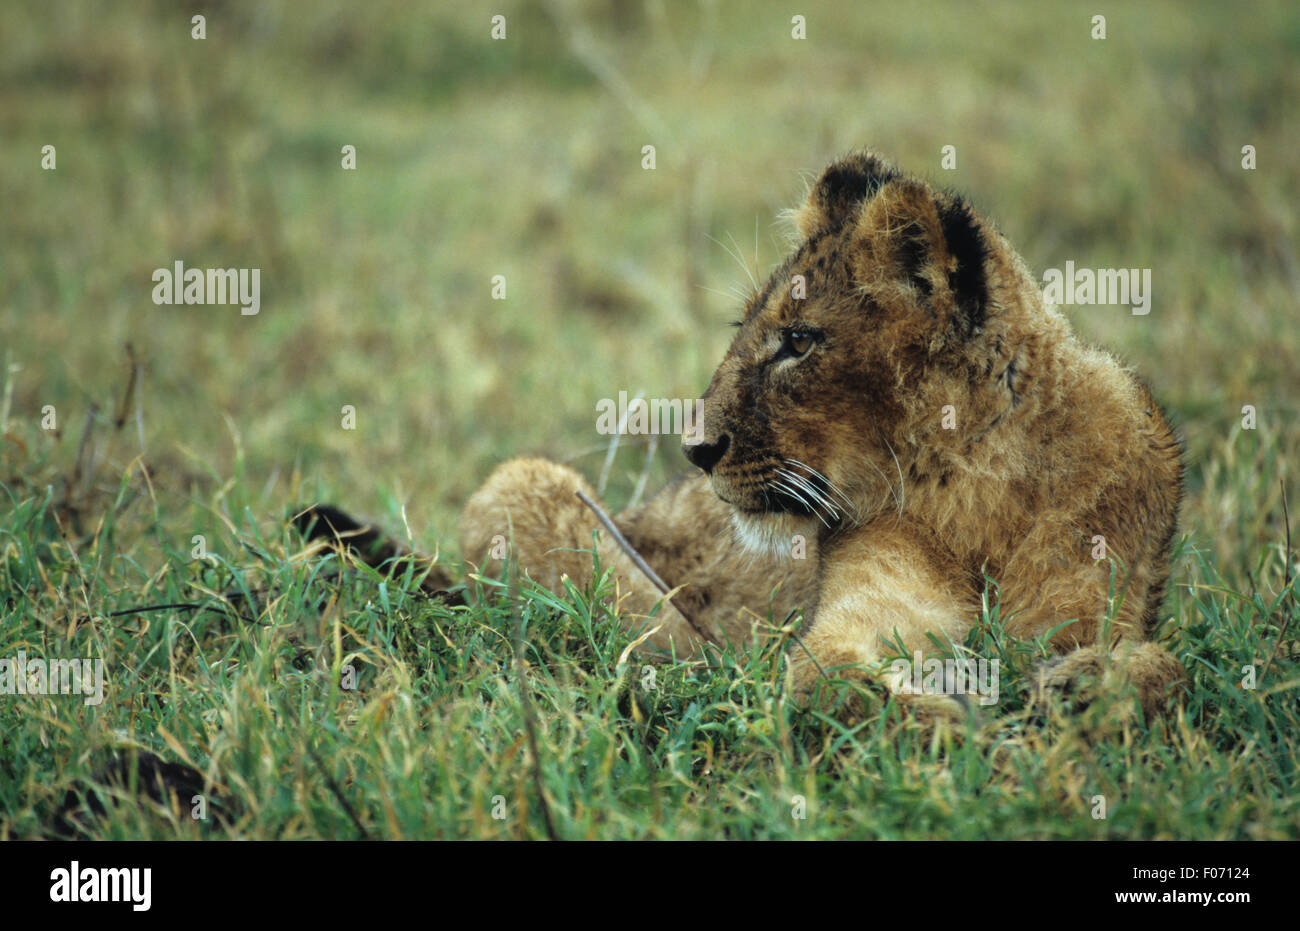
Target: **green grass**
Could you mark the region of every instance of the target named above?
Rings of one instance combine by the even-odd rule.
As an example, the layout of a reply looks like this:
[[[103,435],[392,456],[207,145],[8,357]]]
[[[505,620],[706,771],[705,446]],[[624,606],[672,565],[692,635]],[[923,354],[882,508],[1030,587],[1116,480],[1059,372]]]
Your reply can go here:
[[[574,587],[565,598],[527,587],[515,597],[499,583],[481,582],[481,606],[452,609],[423,599],[409,570],[390,578],[356,567],[339,574],[336,557],[304,559],[292,535],[270,538],[251,528],[204,524],[214,549],[239,555],[204,563],[172,548],[158,566],[143,567],[114,541],[132,505],[119,500],[84,545],[62,537],[51,501],[33,498],[17,508],[4,537],[6,588],[17,593],[6,609],[4,655],[96,656],[110,669],[110,698],[97,710],[72,697],[29,697],[7,701],[0,801],[10,836],[39,836],[69,786],[88,779],[107,798],[122,794],[95,781],[110,749],[139,748],[194,765],[216,781],[208,821],[190,819],[188,798],[178,814],[129,794],[90,830],[102,838],[255,837],[525,838],[546,836],[543,796],[558,836],[568,838],[1283,838],[1296,836],[1300,666],[1295,649],[1284,649],[1254,691],[1240,689],[1241,668],[1271,654],[1278,600],[1227,589],[1203,554],[1183,547],[1193,584],[1180,596],[1181,622],[1165,635],[1190,672],[1189,698],[1169,719],[1143,723],[1129,695],[1100,700],[1080,713],[1035,714],[1026,705],[1026,676],[1042,649],[1002,638],[995,611],[969,645],[1002,664],[1001,699],[994,712],[952,727],[919,719],[872,691],[865,694],[868,716],[856,727],[791,707],[778,648],[713,657],[714,668],[682,663],[651,668],[623,656],[629,640],[600,602]],[[210,610],[103,617],[112,610],[189,600],[202,592],[236,591],[263,602],[260,610],[222,612],[220,599],[202,599]],[[536,760],[529,751],[522,688],[535,714]],[[350,664],[358,675],[356,690],[340,689],[341,670]],[[1260,582],[1276,588],[1279,561],[1261,567]],[[1091,817],[1097,795],[1106,798],[1106,819]],[[607,581],[598,572],[589,589],[598,595]],[[801,796],[807,818],[792,817]]]
[[[1292,102],[1300,91],[1300,16],[1291,5],[1260,3],[1248,17],[1216,4],[1148,4],[1141,18],[1110,14],[1106,42],[1088,40],[1091,7],[1053,2],[1014,10],[948,4],[885,12],[807,3],[808,42],[789,40],[789,15],[758,15],[744,5],[567,4],[509,15],[510,40],[492,45],[479,10],[263,2],[214,5],[204,43],[170,5],[5,4],[0,16],[8,50],[0,64],[0,324],[6,364],[0,422],[0,656],[102,657],[110,692],[98,709],[70,697],[0,697],[0,838],[41,836],[69,788],[102,783],[105,761],[136,747],[197,768],[214,782],[213,817],[199,822],[127,796],[88,828],[93,837],[546,837],[543,798],[558,836],[612,838],[1294,838],[1300,835],[1300,660],[1282,487],[1294,494],[1300,366],[1294,207],[1300,196]],[[1189,476],[1173,589],[1161,635],[1190,671],[1190,692],[1174,716],[1144,723],[1121,694],[1077,714],[1031,715],[1024,685],[1035,651],[992,636],[970,646],[1002,661],[1002,702],[979,720],[949,728],[918,719],[875,692],[855,729],[791,707],[777,650],[658,667],[652,690],[590,579],[566,596],[492,588],[473,610],[425,603],[411,578],[340,566],[284,530],[283,516],[298,504],[334,499],[455,562],[455,514],[495,462],[520,452],[552,455],[596,476],[606,447],[594,430],[595,402],[624,390],[661,398],[697,396],[726,347],[741,291],[784,255],[777,218],[829,156],[863,143],[975,199],[1038,270],[1064,264],[1152,267],[1156,303],[1146,318],[1110,306],[1068,309],[1083,337],[1115,349],[1148,379],[1186,436]],[[152,305],[150,272],[179,259],[188,265],[262,268],[262,312]],[[615,506],[630,498],[647,451],[625,443],[606,492]],[[684,466],[668,442],[651,459],[651,487]],[[111,613],[171,602],[203,602],[208,609]],[[244,591],[245,611],[215,610],[226,591]],[[127,342],[142,366],[129,404]],[[340,146],[357,145],[358,171],[340,170]],[[1239,169],[1241,145],[1257,146],[1259,170]],[[658,146],[658,170],[640,170],[643,144]],[[938,168],[945,144],[958,146],[958,171]],[[57,145],[58,170],[39,170],[44,144]],[[508,277],[508,300],[490,300],[492,275]],[[361,672],[355,692],[337,686],[347,664]],[[358,429],[340,429],[342,405],[356,405]],[[1255,690],[1238,687],[1249,664],[1263,671]],[[203,534],[211,560],[192,559],[193,535]],[[1258,409],[1258,429],[1241,429],[1244,404]],[[58,429],[42,430],[43,406],[54,405]],[[1107,818],[1092,818],[1093,796],[1106,796]],[[522,697],[536,718],[531,751]],[[747,270],[713,240],[738,246]]]

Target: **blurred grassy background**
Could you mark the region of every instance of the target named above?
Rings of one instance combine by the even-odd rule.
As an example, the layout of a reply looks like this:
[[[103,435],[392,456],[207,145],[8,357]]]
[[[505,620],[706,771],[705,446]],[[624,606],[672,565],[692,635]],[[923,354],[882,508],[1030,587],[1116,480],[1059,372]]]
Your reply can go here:
[[[563,837],[1295,838],[1300,830],[1295,584],[1280,498],[1300,451],[1296,230],[1300,8],[1288,3],[1084,5],[595,2],[436,6],[386,2],[55,3],[0,4],[0,350],[5,366],[0,418],[0,654],[103,657],[112,697],[98,710],[60,695],[0,702],[0,837],[44,837],[68,790],[107,783],[103,764],[125,746],[195,766],[238,820],[231,828],[120,801],[90,837],[545,837],[538,802],[550,794]],[[327,498],[400,529],[403,507],[417,545],[454,547],[458,509],[496,461],[527,451],[562,458],[595,477],[606,456],[594,405],[619,393],[696,397],[725,350],[743,293],[785,254],[780,217],[830,157],[864,145],[967,195],[1002,227],[1032,267],[1151,267],[1155,295],[1149,317],[1110,305],[1066,308],[1083,337],[1115,349],[1147,378],[1188,439],[1189,490],[1166,637],[1191,677],[1185,708],[1165,722],[1135,723],[1122,697],[1042,722],[1024,702],[1035,652],[982,626],[973,648],[1003,658],[1006,698],[995,717],[941,742],[882,702],[854,732],[796,711],[779,696],[780,650],[729,658],[717,671],[666,665],[661,689],[627,688],[626,635],[595,599],[539,592],[461,610],[418,598],[412,579],[336,570],[280,526],[289,506]],[[180,259],[188,267],[260,267],[262,312],[250,318],[233,306],[154,306],[152,272]],[[643,466],[645,445],[625,441],[608,486],[613,505],[628,500]],[[539,751],[521,752],[524,694],[539,708]],[[686,467],[674,442],[657,450],[650,486]],[[528,673],[502,630],[527,628]],[[338,687],[344,662],[365,671],[359,691]],[[789,816],[796,791],[817,815],[802,826]],[[1108,820],[1088,814],[1095,792],[1115,802]],[[130,343],[143,376],[127,404]],[[489,40],[491,13],[507,15],[507,40]],[[511,799],[508,821],[487,816],[497,792]],[[1241,146],[1256,146],[1259,170],[1241,170]],[[57,170],[40,170],[42,146],[57,146]],[[190,38],[193,13],[207,15],[207,39]],[[1089,38],[1096,12],[1108,15],[1106,40]],[[1242,405],[1258,409],[1258,430],[1241,430]],[[55,405],[59,431],[40,429],[43,406]],[[208,534],[209,560],[193,556],[193,533]],[[342,146],[357,146],[357,171],[340,168]],[[794,13],[807,17],[807,40],[789,37]],[[507,276],[507,300],[491,300],[492,276]],[[944,145],[957,147],[957,171],[940,169]],[[342,406],[356,406],[357,430],[341,430]],[[640,168],[645,144],[657,146],[657,170]],[[1259,690],[1241,687],[1242,670],[1259,667]]]
[[[583,2],[533,5],[257,2],[171,3],[6,3],[0,10],[0,121],[4,142],[0,171],[0,329],[12,374],[3,481],[37,486],[72,467],[88,408],[106,423],[125,388],[127,342],[143,358],[143,438],[162,517],[184,538],[190,502],[218,500],[232,474],[259,495],[240,503],[272,521],[291,504],[324,496],[394,523],[402,504],[420,544],[453,543],[457,510],[495,462],[526,451],[562,458],[594,476],[605,452],[595,428],[595,402],[624,390],[653,397],[697,397],[726,347],[741,292],[782,257],[787,243],[778,217],[829,158],[862,144],[969,196],[1004,229],[1035,271],[1064,265],[1152,267],[1155,300],[1149,317],[1106,306],[1067,309],[1081,334],[1116,350],[1148,378],[1187,436],[1192,468],[1185,526],[1232,569],[1251,565],[1262,543],[1280,539],[1279,483],[1295,460],[1300,354],[1296,231],[1300,9],[1293,4],[1154,3],[1101,10],[1089,3],[796,4]],[[150,274],[181,259],[190,267],[260,267],[262,313],[246,318],[234,306],[155,307]],[[100,429],[97,442],[110,491],[141,448],[140,436]],[[628,444],[612,477],[609,498],[625,501],[641,467],[643,448]],[[657,453],[652,486],[685,464],[671,441]],[[44,404],[58,409],[58,435],[35,430]],[[1259,409],[1257,435],[1239,431],[1242,404]],[[507,15],[508,39],[489,40],[491,11]],[[1108,14],[1106,41],[1089,38],[1093,13]],[[43,145],[57,145],[57,171],[40,170]],[[190,38],[192,13],[207,15],[207,39]],[[508,300],[490,300],[490,279],[506,275]],[[342,405],[356,405],[358,430],[340,429]],[[958,170],[939,169],[943,145],[957,147]],[[1259,170],[1241,170],[1241,147],[1256,146]],[[342,145],[357,146],[357,171],[341,170]],[[658,169],[641,170],[642,145],[657,146]],[[792,14],[807,17],[807,41],[791,39]]]

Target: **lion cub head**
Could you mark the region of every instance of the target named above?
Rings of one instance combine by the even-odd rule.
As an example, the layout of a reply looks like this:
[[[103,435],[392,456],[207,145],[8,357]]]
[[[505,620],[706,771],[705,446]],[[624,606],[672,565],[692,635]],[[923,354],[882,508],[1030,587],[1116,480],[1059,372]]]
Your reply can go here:
[[[967,447],[1014,407],[1029,385],[1016,367],[1015,319],[1042,307],[1036,286],[1012,249],[959,198],[939,192],[868,154],[854,154],[828,167],[794,217],[803,242],[748,303],[734,340],[703,398],[703,421],[683,445],[689,460],[709,474],[714,491],[732,506],[742,541],[777,548],[795,533],[826,532],[905,505],[904,475],[917,467],[926,448]],[[960,408],[960,424],[943,424],[945,406]]]

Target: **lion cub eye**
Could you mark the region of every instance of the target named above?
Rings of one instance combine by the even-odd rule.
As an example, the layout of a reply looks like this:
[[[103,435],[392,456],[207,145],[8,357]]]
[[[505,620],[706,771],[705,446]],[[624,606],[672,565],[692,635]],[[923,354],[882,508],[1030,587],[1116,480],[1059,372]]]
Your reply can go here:
[[[799,329],[793,329],[786,332],[783,342],[777,356],[777,360],[788,358],[798,358],[804,356],[813,346],[816,341],[816,333],[809,330]]]
[[[795,356],[802,356],[811,348],[815,340],[813,335],[805,331],[792,331],[786,338],[787,344]]]

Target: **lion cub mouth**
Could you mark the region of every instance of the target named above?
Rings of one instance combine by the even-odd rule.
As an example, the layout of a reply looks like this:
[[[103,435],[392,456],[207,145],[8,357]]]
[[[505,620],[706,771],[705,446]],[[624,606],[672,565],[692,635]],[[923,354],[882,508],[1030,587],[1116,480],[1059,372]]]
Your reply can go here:
[[[783,459],[780,465],[772,467],[763,480],[737,493],[718,472],[713,474],[711,483],[716,494],[736,511],[755,521],[778,515],[814,520],[829,530],[856,516],[856,510],[849,498],[819,471],[795,459]]]

